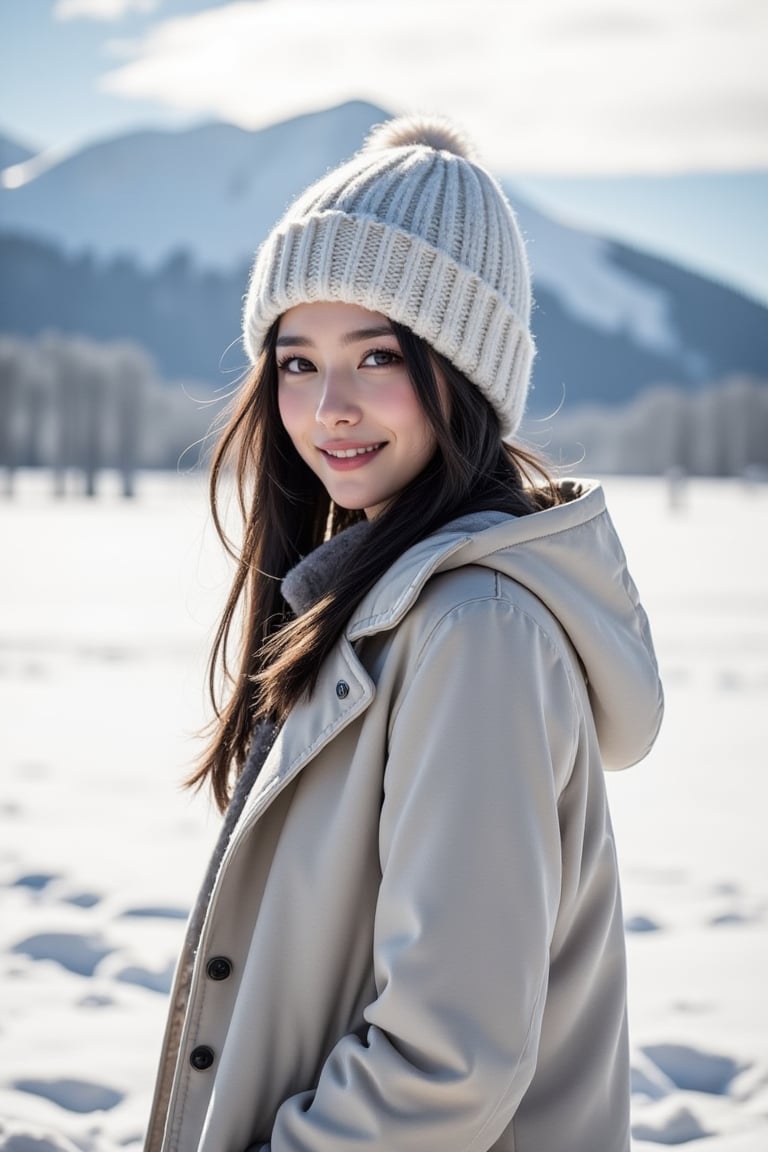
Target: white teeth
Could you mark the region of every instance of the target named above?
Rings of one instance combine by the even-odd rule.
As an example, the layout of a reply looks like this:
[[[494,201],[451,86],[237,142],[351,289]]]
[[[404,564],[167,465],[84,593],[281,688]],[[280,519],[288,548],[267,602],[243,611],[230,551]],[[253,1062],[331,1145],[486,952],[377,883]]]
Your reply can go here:
[[[336,458],[347,458],[370,453],[378,449],[381,446],[377,444],[361,448],[354,448],[343,450],[333,450],[325,449],[326,453]]]

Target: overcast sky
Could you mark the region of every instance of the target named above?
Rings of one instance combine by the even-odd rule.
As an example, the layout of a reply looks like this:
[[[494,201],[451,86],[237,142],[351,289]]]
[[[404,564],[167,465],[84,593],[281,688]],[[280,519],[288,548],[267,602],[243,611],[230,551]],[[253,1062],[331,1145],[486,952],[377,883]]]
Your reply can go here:
[[[507,171],[576,174],[758,168],[768,166],[768,3],[763,0],[245,0],[217,3],[205,0],[2,0],[2,127],[43,146],[69,145],[132,122],[151,123],[217,117],[250,127],[353,97],[368,98],[394,111],[413,108],[443,111],[459,119],[474,137],[488,162]]]

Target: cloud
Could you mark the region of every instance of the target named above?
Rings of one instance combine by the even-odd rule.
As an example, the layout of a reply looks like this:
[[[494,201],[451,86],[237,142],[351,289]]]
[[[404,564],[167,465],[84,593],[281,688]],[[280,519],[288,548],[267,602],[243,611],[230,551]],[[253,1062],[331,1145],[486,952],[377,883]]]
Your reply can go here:
[[[84,18],[107,22],[119,20],[131,12],[150,13],[158,8],[158,0],[56,0],[53,10],[53,15],[56,20],[63,21]]]
[[[472,5],[436,0],[313,0],[240,0],[155,24],[137,44],[135,55],[102,78],[103,88],[127,99],[156,100],[174,109],[255,127],[314,108],[357,97],[370,99],[393,111],[415,108],[441,111],[455,117],[471,132],[488,161],[509,171],[585,173],[755,167],[768,163],[768,83],[761,46],[768,41],[768,4],[754,0],[622,0],[620,9],[604,0],[473,0]]]

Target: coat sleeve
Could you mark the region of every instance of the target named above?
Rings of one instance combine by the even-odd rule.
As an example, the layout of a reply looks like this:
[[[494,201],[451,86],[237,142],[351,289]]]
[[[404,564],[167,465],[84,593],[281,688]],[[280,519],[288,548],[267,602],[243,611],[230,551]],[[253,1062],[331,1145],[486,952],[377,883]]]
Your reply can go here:
[[[453,608],[439,622],[412,663],[391,724],[380,824],[381,881],[375,919],[374,960],[377,996],[365,1011],[367,1031],[343,1037],[330,1053],[314,1090],[287,1099],[278,1111],[269,1146],[272,1152],[421,1152],[485,1152],[510,1123],[534,1072],[548,977],[548,955],[560,896],[561,850],[557,801],[573,762],[577,727],[577,706],[567,658],[535,621],[512,603],[488,597]]]

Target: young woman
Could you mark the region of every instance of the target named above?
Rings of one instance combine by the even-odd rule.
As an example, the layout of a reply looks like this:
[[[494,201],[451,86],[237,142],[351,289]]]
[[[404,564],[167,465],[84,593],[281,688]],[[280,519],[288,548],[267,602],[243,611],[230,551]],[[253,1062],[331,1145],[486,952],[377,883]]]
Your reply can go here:
[[[245,343],[254,362],[213,459],[212,498],[225,471],[235,479],[245,526],[236,575],[214,649],[212,687],[234,641],[237,660],[196,783],[208,782],[225,817],[179,963],[146,1148],[154,1152],[628,1152],[629,1106],[625,960],[618,874],[602,774],[645,756],[661,722],[662,698],[648,626],[597,484],[555,484],[527,453],[510,444],[523,413],[532,357],[529,273],[515,218],[500,189],[456,133],[443,124],[405,119],[380,128],[360,154],[312,187],[291,207],[258,253],[245,308]]]

